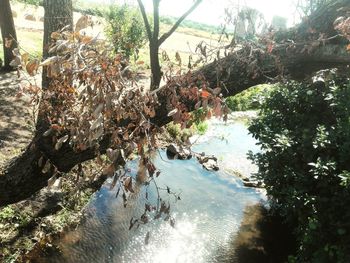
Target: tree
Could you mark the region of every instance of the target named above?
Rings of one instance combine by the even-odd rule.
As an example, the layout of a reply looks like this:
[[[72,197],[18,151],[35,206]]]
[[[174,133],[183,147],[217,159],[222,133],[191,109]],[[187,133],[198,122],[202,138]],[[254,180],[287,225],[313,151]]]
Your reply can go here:
[[[231,51],[227,56],[190,73],[165,87],[149,93],[149,97],[141,98],[149,102],[156,91],[157,105],[152,110],[146,106],[140,112],[147,117],[144,123],[151,123],[155,129],[164,125],[173,119],[182,110],[170,111],[172,105],[170,99],[176,93],[185,94],[181,100],[181,106],[186,107],[186,111],[194,110],[198,102],[189,98],[193,90],[198,97],[198,91],[193,84],[200,86],[206,86],[207,90],[199,94],[202,98],[217,93],[211,88],[221,87],[223,96],[232,96],[252,86],[272,80],[282,76],[289,79],[303,79],[318,70],[334,67],[347,70],[350,62],[350,55],[346,49],[347,39],[343,37],[348,35],[338,32],[334,27],[334,22],[338,17],[347,15],[348,0],[337,0],[319,9],[315,14],[298,26],[289,30],[276,33],[273,38],[262,39],[259,44],[245,45],[240,49]],[[46,185],[48,179],[54,175],[70,171],[74,166],[95,158],[100,154],[106,153],[110,146],[112,139],[124,140],[129,138],[130,134],[134,135],[128,128],[135,129],[131,120],[136,116],[130,113],[137,113],[134,106],[141,101],[135,101],[135,105],[128,105],[130,112],[126,112],[122,105],[118,105],[119,109],[125,113],[125,118],[118,115],[120,119],[113,120],[117,126],[117,134],[102,129],[102,133],[94,147],[87,146],[78,150],[69,144],[63,142],[65,138],[63,132],[60,147],[56,147],[57,141],[51,136],[44,136],[45,129],[38,129],[33,140],[25,151],[17,158],[11,161],[0,177],[0,206],[16,202],[28,197]],[[114,86],[110,84],[108,76],[119,73],[114,71],[115,67],[107,68],[102,56],[100,61],[91,60],[99,71],[104,70],[104,75],[99,76],[104,85],[102,91],[107,88],[116,90]],[[337,27],[343,33],[349,28],[342,26],[348,20],[344,18]],[[95,97],[96,115],[100,114],[102,109],[97,103],[100,96]],[[126,96],[126,100],[135,97],[136,92],[132,92]],[[70,91],[70,85],[61,88]],[[92,71],[87,75],[98,75]],[[96,122],[96,127],[100,120],[90,119]],[[88,93],[97,91],[87,89]],[[125,150],[123,145],[118,145],[121,149]],[[52,164],[46,166],[42,167],[45,163]],[[115,60],[115,66],[120,62]],[[57,81],[56,85],[63,85]],[[190,74],[192,80],[188,81]],[[68,104],[69,100],[62,102]],[[92,126],[87,121],[86,125]],[[81,38],[82,42],[87,40]]]
[[[161,80],[162,75],[161,68],[159,60],[159,49],[162,43],[178,28],[181,23],[203,0],[196,0],[192,6],[178,19],[168,32],[159,37],[159,24],[160,26],[159,8],[160,0],[153,0],[153,33],[151,27],[151,26],[146,13],[142,0],[138,0],[139,7],[143,18],[149,42],[149,46],[152,76],[151,77],[151,89],[155,89],[159,87]]]
[[[17,47],[17,39],[16,32],[13,19],[11,8],[9,0],[1,0],[0,17],[0,25],[2,36],[3,41],[4,57],[4,69],[7,70],[11,70],[10,62],[11,62],[13,57],[12,50]]]
[[[129,60],[133,54],[136,59],[140,48],[144,46],[146,39],[142,18],[140,13],[137,7],[131,7],[125,4],[122,5],[110,6],[108,11],[102,13],[108,22],[107,27],[107,36],[114,48],[115,53],[122,54]]]

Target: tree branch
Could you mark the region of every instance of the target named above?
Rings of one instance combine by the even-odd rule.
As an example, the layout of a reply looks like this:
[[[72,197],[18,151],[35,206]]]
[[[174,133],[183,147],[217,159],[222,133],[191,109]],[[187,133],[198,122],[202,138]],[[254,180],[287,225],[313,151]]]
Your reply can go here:
[[[150,26],[145,9],[144,4],[143,6],[142,0],[137,0],[139,6],[144,22],[144,23],[146,30],[149,41],[153,40],[152,39],[152,34]]]
[[[161,36],[158,42],[159,46],[175,31],[186,17],[203,1],[201,0],[196,0],[196,2],[192,5],[190,9],[181,16],[169,31]]]
[[[153,17],[154,15],[153,21],[154,25],[153,38],[154,43],[157,43],[159,35],[159,6],[160,0],[153,0]]]

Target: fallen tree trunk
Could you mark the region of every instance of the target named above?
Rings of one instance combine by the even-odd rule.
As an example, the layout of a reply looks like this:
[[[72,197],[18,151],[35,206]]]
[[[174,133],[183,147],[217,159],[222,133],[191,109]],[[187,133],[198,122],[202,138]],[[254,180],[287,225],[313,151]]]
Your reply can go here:
[[[350,63],[350,54],[346,51],[345,39],[337,34],[333,27],[333,21],[339,16],[349,15],[349,0],[341,0],[334,3],[326,8],[321,10],[312,18],[306,21],[299,26],[287,32],[281,32],[275,35],[275,40],[270,45],[256,44],[248,44],[224,58],[210,64],[195,72],[194,76],[204,76],[211,87],[222,86],[224,96],[232,96],[252,86],[270,81],[275,78],[283,76],[292,79],[302,79],[318,70],[336,67],[341,69],[347,68]],[[96,150],[91,148],[77,153],[66,144],[59,150],[55,150],[50,137],[45,137],[38,131],[36,136],[23,154],[11,162],[0,176],[0,207],[12,203],[22,200],[32,195],[46,185],[49,178],[55,174],[56,169],[60,172],[68,172],[76,165],[96,157]],[[168,111],[165,106],[168,97],[167,90],[163,88],[158,95],[160,105],[156,111],[156,115],[151,121],[157,125],[162,126],[172,120],[167,115]],[[100,143],[100,152],[104,154],[109,144],[110,136],[106,135]],[[48,162],[47,169],[40,168],[43,162]],[[193,110],[195,106],[189,103],[188,110]],[[322,11],[328,18],[323,20]],[[317,29],[317,33],[310,33]],[[320,19],[324,21],[321,24]]]

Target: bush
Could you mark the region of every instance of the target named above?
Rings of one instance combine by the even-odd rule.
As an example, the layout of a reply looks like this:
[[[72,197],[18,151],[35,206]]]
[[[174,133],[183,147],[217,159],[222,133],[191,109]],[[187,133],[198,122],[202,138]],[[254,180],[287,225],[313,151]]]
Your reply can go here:
[[[105,15],[108,25],[106,29],[107,36],[114,47],[114,52],[124,54],[126,58],[130,58],[133,55],[137,54],[139,50],[144,44],[146,40],[146,35],[144,31],[144,27],[142,18],[139,11],[134,7],[129,6],[125,5],[119,6],[111,6]]]
[[[309,84],[297,83],[293,82],[280,87],[272,92],[271,96],[264,103],[258,119],[253,122],[249,129],[253,136],[260,141],[262,152],[254,155],[250,152],[250,157],[259,167],[257,178],[264,181],[273,208],[294,223],[296,227],[295,231],[300,248],[295,257],[290,257],[290,262],[347,262],[350,257],[350,210],[348,209],[350,202],[350,87],[348,79],[337,79],[330,73],[324,80]]]
[[[268,85],[260,85],[253,87],[242,92],[234,96],[226,98],[226,102],[227,106],[233,111],[258,110],[263,102],[263,99],[268,96],[268,94],[272,91],[274,86]]]

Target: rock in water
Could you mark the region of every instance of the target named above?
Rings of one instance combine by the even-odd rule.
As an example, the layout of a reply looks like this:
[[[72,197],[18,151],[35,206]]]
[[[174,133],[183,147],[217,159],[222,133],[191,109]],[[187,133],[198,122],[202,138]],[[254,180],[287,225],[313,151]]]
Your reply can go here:
[[[219,169],[219,167],[217,163],[217,158],[214,156],[206,156],[203,152],[201,155],[197,155],[197,158],[200,164],[202,164],[204,168],[210,171],[218,171]]]
[[[218,171],[219,169],[219,167],[216,160],[212,159],[208,159],[208,161],[202,164],[205,169],[210,171],[214,170],[212,171]]]
[[[179,159],[184,160],[192,158],[192,155],[190,150],[174,144],[171,144],[167,147],[166,152],[169,159]]]

